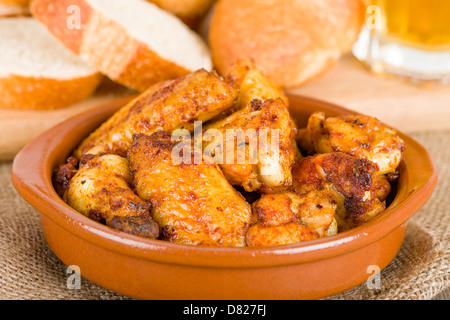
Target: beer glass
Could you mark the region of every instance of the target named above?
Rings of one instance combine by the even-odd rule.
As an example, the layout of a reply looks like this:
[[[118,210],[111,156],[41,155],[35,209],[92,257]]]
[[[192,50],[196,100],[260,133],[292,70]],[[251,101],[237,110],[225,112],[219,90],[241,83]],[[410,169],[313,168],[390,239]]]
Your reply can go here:
[[[450,0],[364,0],[367,7],[367,12],[365,24],[358,40],[353,49],[355,57],[370,67],[375,73],[388,74],[394,74],[406,78],[415,83],[435,83],[450,84]]]

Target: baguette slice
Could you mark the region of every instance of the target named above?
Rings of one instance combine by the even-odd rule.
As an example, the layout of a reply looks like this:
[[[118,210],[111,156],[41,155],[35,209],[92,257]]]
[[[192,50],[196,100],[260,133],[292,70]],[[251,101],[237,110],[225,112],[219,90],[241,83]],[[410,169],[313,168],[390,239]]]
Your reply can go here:
[[[83,62],[56,40],[41,24],[31,17],[0,18],[0,107],[8,108],[38,110],[62,108],[82,100],[91,95],[98,85],[103,76],[97,71]]]
[[[28,15],[29,13],[29,4],[30,0],[0,0],[0,17],[11,16],[24,15]]]
[[[40,21],[65,45],[87,63],[99,70],[113,80],[138,91],[144,91],[152,85],[158,82],[173,79],[198,69],[203,68],[210,70],[212,65],[209,49],[200,37],[175,16],[144,0],[38,0],[34,0],[31,5],[32,14]],[[70,23],[79,18],[79,25],[75,27]]]

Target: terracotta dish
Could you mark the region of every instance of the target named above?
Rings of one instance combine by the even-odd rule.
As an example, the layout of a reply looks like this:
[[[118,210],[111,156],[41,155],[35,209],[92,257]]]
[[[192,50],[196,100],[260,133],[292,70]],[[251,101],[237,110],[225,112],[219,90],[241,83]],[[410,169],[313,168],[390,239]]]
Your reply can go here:
[[[90,219],[75,211],[59,198],[52,185],[51,176],[54,168],[64,162],[73,149],[93,130],[129,100],[122,99],[76,116],[47,131],[26,146],[15,158],[12,173],[13,184],[22,197],[39,211],[44,235],[49,246],[65,265],[78,265],[83,277],[103,287],[127,296],[139,299],[313,299],[326,297],[344,291],[367,281],[372,274],[371,265],[383,269],[393,260],[403,243],[408,219],[422,207],[430,197],[437,182],[437,174],[434,165],[427,152],[421,145],[407,135],[401,134],[406,146],[404,158],[399,168],[400,176],[395,197],[386,211],[364,225],[327,238],[285,246],[266,248],[220,248],[185,246],[159,240],[145,239],[112,229]],[[329,116],[356,113],[335,105],[299,96],[290,96],[292,115],[300,127],[305,126],[308,116],[315,111],[323,111]]]

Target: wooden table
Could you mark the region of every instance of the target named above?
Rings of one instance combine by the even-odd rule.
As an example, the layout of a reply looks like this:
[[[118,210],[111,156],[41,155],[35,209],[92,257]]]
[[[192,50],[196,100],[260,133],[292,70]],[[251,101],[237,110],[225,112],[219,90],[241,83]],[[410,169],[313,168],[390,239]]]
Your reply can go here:
[[[59,123],[75,115],[107,102],[129,95],[136,94],[136,93],[112,82],[105,78],[104,82],[101,84],[93,96],[86,100],[68,107],[56,110],[36,111],[19,110],[0,108],[0,161],[9,161],[13,159],[15,155],[23,146],[41,133]]]
[[[348,55],[341,59],[337,65],[323,76],[316,80],[299,88],[291,90],[291,92],[310,96],[344,106],[362,113],[377,117],[384,122],[402,131],[407,132],[430,130],[441,130],[450,129],[450,86],[430,87],[419,87],[393,77],[382,77],[371,74],[365,67],[352,56]]]

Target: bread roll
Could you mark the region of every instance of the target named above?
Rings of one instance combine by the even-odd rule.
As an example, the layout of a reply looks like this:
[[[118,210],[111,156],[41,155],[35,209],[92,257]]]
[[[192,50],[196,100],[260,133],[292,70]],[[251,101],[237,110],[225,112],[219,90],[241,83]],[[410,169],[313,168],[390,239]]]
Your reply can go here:
[[[8,108],[38,110],[59,108],[67,106],[82,100],[89,96],[96,88],[102,78],[101,74],[80,60],[55,39],[41,24],[31,17],[0,18],[0,107]]]
[[[212,19],[209,34],[209,40],[213,56],[214,63],[220,73],[226,73],[228,68],[237,60],[242,59],[252,58],[259,69],[278,85],[284,88],[289,88],[303,84],[321,74],[334,65],[341,55],[351,50],[352,45],[359,35],[364,18],[364,4],[359,0],[285,0],[281,1],[271,0],[218,0]]]
[[[162,10],[155,5],[143,0],[36,0],[31,3],[32,14],[40,21],[65,45],[86,62],[108,76],[115,81],[138,91],[144,91],[154,83],[175,78],[201,68],[211,69],[212,65],[209,50],[201,38],[176,17]],[[79,25],[75,24],[79,16]],[[67,13],[69,7],[71,15]],[[75,20],[70,20],[72,15]]]
[[[25,15],[29,14],[29,6],[30,0],[0,0],[0,17],[9,16]]]

